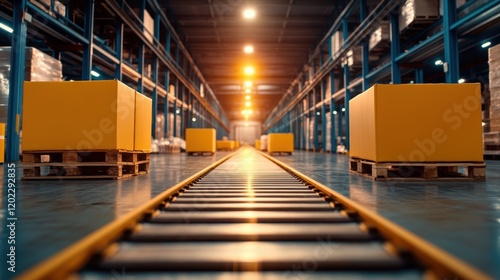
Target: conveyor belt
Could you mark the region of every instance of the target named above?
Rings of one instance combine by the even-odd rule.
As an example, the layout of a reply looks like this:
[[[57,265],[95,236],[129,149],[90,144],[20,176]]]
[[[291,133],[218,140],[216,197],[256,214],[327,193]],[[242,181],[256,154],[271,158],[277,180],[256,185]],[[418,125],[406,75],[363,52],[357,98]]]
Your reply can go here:
[[[361,279],[488,279],[488,277],[357,204],[277,161],[250,148],[243,148],[238,152],[225,158],[211,167],[188,179],[156,198],[146,206],[120,220],[115,222],[20,277],[27,279],[57,279],[75,275],[82,279],[112,279],[118,277],[136,279]],[[60,269],[65,261],[67,269]]]

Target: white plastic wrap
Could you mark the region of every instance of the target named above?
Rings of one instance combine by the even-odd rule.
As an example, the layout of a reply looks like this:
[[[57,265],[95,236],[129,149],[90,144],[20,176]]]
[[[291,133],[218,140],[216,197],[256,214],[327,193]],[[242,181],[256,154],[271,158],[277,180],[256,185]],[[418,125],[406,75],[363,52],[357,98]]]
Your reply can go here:
[[[26,48],[25,73],[25,81],[60,81],[62,77],[62,65],[60,61],[32,47]],[[9,93],[10,69],[11,47],[0,47],[0,122],[7,122],[8,99]]]

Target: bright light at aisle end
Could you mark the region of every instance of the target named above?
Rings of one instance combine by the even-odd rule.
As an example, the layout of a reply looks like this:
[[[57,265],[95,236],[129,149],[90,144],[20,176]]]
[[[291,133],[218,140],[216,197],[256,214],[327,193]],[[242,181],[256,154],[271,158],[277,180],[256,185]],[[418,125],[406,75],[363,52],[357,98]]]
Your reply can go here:
[[[97,72],[93,70],[92,69],[91,74],[92,76],[96,77],[100,77],[100,74]]]
[[[435,63],[435,65],[440,66],[438,65],[442,65],[445,63],[441,60],[436,60]]]
[[[252,45],[248,45],[244,47],[244,52],[249,54],[254,52],[254,47]]]
[[[245,100],[249,101],[250,99],[251,101],[251,96],[249,95],[248,94],[245,98]]]
[[[251,66],[246,66],[248,67],[245,67],[244,71],[246,75],[253,75],[255,73],[255,69]]]
[[[244,10],[243,14],[244,18],[248,19],[252,19],[255,18],[256,14],[256,11],[255,10],[251,8],[248,8]]]

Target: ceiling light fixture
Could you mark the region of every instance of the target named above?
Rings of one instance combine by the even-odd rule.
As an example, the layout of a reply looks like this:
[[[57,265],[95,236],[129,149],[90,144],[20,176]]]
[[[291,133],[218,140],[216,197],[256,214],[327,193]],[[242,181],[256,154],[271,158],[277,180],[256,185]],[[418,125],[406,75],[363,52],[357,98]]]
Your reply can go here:
[[[481,46],[482,48],[486,48],[490,46],[491,44],[492,43],[488,41],[488,42],[483,43]]]
[[[251,102],[247,101],[246,103],[245,101],[245,106],[248,107],[252,106],[251,105]]]
[[[248,67],[245,67],[244,71],[246,75],[253,75],[255,73],[255,69],[251,66],[246,66]]]
[[[251,96],[247,95],[245,98],[245,100],[249,101],[251,98]]]
[[[440,66],[438,65],[442,65],[445,63],[441,60],[436,60],[435,63],[435,65]]]
[[[246,88],[245,93],[250,94],[251,93],[251,89],[247,89]]]
[[[92,69],[91,74],[92,76],[96,77],[100,77],[100,74],[97,72],[93,70]]]
[[[13,29],[12,28],[8,26],[3,23],[0,23],[0,28],[10,33],[13,33]]]
[[[248,8],[243,11],[243,17],[247,19],[251,19],[255,18],[256,14],[256,11],[255,10],[251,8]]]
[[[245,81],[244,84],[245,87],[251,87],[252,86],[252,82],[250,81]]]
[[[466,80],[464,78],[460,78],[458,81],[459,84],[460,82],[460,84],[465,82]]]
[[[246,45],[244,48],[244,52],[249,54],[254,52],[254,47],[251,45]]]

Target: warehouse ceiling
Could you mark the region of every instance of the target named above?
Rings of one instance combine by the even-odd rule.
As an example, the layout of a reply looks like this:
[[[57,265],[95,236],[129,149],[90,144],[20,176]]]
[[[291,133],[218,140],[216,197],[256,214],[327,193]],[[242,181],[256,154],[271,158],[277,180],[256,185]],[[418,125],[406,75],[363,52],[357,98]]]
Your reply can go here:
[[[308,53],[328,28],[335,10],[343,7],[345,1],[317,0],[255,0],[251,1],[237,0],[178,0],[168,2],[168,13],[178,32],[183,39],[212,90],[213,90],[230,120],[243,119],[242,111],[245,107],[245,91],[244,82],[248,80],[252,81],[250,102],[253,113],[250,119],[264,121],[297,76],[306,61]],[[245,19],[242,12],[247,8],[255,8],[256,16],[252,19]],[[252,75],[245,74],[244,68],[251,65],[256,72]],[[244,52],[245,45],[252,45],[255,51],[250,54]]]

